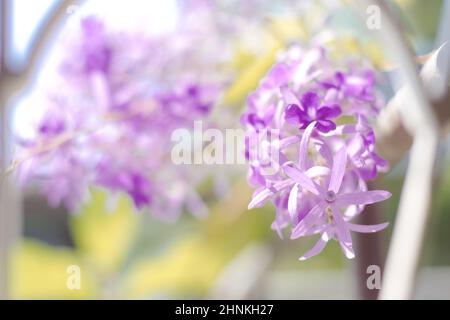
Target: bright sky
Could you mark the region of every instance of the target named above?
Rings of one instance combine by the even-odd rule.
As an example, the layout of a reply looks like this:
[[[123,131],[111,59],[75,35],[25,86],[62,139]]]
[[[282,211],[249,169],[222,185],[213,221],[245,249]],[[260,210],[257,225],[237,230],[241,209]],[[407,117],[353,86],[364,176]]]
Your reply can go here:
[[[12,28],[13,32],[12,37],[12,46],[8,56],[9,60],[8,62],[14,65],[21,64],[23,63],[31,41],[33,38],[41,19],[46,15],[48,11],[58,0],[15,0],[11,1],[12,6]]]

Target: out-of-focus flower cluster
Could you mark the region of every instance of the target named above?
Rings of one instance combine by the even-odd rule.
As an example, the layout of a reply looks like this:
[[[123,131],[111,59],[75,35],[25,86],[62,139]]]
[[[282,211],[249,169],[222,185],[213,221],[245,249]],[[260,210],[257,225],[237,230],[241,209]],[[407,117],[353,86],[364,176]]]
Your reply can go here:
[[[15,160],[21,183],[36,183],[54,207],[63,204],[73,212],[89,197],[88,186],[100,186],[112,191],[127,192],[137,208],[148,208],[157,215],[169,218],[176,217],[184,205],[195,213],[202,214],[206,208],[195,191],[195,186],[203,179],[205,170],[201,172],[172,165],[170,160],[171,134],[175,128],[190,128],[195,120],[205,120],[205,126],[211,125],[211,111],[226,85],[230,84],[235,72],[231,66],[238,47],[245,41],[245,49],[254,52],[265,45],[259,35],[265,32],[260,26],[266,13],[272,8],[288,10],[295,1],[288,1],[282,6],[271,1],[187,0],[178,3],[175,28],[154,34],[146,20],[132,30],[122,30],[112,21],[103,18],[103,11],[93,8],[82,11],[88,4],[81,6],[79,16],[71,18],[55,46],[58,54],[49,56],[52,72],[42,72],[36,88],[45,96],[40,105],[45,105],[42,117],[33,124],[35,130],[31,135],[19,136]],[[227,116],[222,111],[218,127],[226,126]],[[122,1],[113,1],[105,10],[115,6]],[[141,1],[128,5],[137,8]],[[36,98],[34,104],[40,104]]]
[[[256,190],[248,208],[263,206],[269,200],[276,208],[276,217],[272,227],[282,237],[283,228],[290,228],[292,239],[319,234],[320,238],[315,246],[299,259],[304,260],[320,253],[330,239],[338,240],[347,258],[354,258],[354,253],[350,231],[367,233],[379,231],[386,227],[387,223],[376,225],[358,225],[350,222],[361,213],[366,205],[385,200],[390,197],[390,192],[379,190],[367,191],[367,181],[375,178],[379,172],[387,169],[388,163],[375,152],[375,134],[369,122],[378,114],[384,102],[376,88],[376,74],[367,61],[349,58],[344,61],[333,61],[323,47],[305,48],[299,45],[293,45],[280,58],[260,84],[259,88],[248,97],[248,111],[241,117],[246,129],[246,156],[250,161],[249,182]]]
[[[32,138],[18,138],[18,149],[16,157],[19,176],[22,183],[34,181],[48,198],[50,204],[56,206],[63,204],[72,212],[89,197],[89,186],[103,187],[111,191],[124,192],[129,195],[137,208],[147,208],[153,213],[163,218],[170,219],[176,218],[185,207],[194,214],[205,214],[206,208],[194,188],[202,177],[182,167],[172,165],[170,157],[172,130],[179,128],[192,128],[194,120],[202,119],[206,121],[228,77],[228,73],[218,71],[218,66],[227,58],[227,46],[218,46],[219,36],[209,8],[192,5],[186,11],[176,30],[157,35],[149,35],[138,30],[130,31],[114,31],[106,22],[95,16],[86,16],[81,18],[75,32],[66,33],[59,44],[63,46],[61,61],[58,65],[57,80],[47,92],[45,112],[36,124]],[[196,18],[198,23],[191,23]]]

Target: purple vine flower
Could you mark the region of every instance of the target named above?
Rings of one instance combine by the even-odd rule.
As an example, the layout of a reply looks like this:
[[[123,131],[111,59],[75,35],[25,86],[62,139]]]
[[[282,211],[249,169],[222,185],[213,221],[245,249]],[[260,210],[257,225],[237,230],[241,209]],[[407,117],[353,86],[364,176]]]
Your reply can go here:
[[[83,34],[83,50],[85,54],[84,68],[87,73],[99,72],[102,73],[107,73],[110,67],[112,55],[111,49],[107,42],[107,38],[105,33],[104,26],[99,20],[93,17],[89,17],[81,21],[81,23]]]
[[[376,178],[379,172],[388,170],[387,162],[376,153],[375,146],[376,137],[369,121],[377,114],[382,103],[376,89],[375,73],[365,65],[363,71],[357,69],[358,64],[349,60],[347,70],[342,63],[331,61],[322,47],[307,49],[294,45],[289,49],[261,82],[261,86],[248,99],[248,111],[241,117],[246,129],[247,137],[246,153],[250,162],[249,183],[256,188],[248,208],[260,207],[271,201],[276,209],[272,227],[282,238],[284,229],[289,228],[291,240],[319,234],[317,244],[299,259],[304,260],[320,253],[331,239],[338,241],[346,257],[351,258],[355,257],[350,231],[369,233],[383,230],[388,223],[368,226],[355,224],[351,221],[363,212],[365,206],[388,199],[392,194],[382,190],[367,190],[367,181]],[[269,138],[260,140],[262,133]],[[269,154],[260,150],[272,150]]]
[[[317,129],[325,133],[336,129],[336,124],[331,119],[338,117],[341,113],[341,108],[336,104],[330,106],[324,105],[320,105],[320,98],[315,92],[306,92],[302,97],[300,102],[295,102],[287,105],[285,113],[285,118],[287,122],[293,125],[300,125],[300,129],[305,129],[311,122],[316,121]]]
[[[313,194],[315,205],[298,223],[292,231],[291,238],[296,239],[300,237],[320,233],[326,236],[319,240],[320,244],[299,259],[303,260],[319,253],[324,247],[327,240],[334,238],[338,240],[347,258],[353,258],[354,254],[351,237],[349,232],[350,230],[362,232],[375,232],[380,230],[388,225],[384,224],[373,226],[361,226],[347,223],[346,217],[342,215],[341,210],[353,205],[357,206],[371,204],[385,200],[390,197],[390,193],[382,190],[370,191],[344,192],[341,189],[342,184],[347,162],[347,151],[344,145],[335,155],[329,179],[329,184],[326,189],[319,185],[297,168],[290,166],[284,168],[285,173],[302,188]]]
[[[223,40],[224,34],[215,33],[219,23],[213,19],[213,7],[206,3],[183,6],[178,28],[160,35],[147,34],[141,30],[116,30],[108,21],[94,16],[82,17],[72,29],[65,30],[64,35],[56,45],[54,51],[59,53],[57,68],[46,70],[48,78],[55,77],[55,82],[46,81],[50,87],[38,87],[45,94],[44,103],[46,107],[41,119],[37,119],[33,138],[19,140],[16,160],[21,164],[17,170],[21,183],[35,183],[45,195],[51,206],[63,205],[70,211],[75,213],[89,197],[90,188],[95,187],[127,195],[137,209],[145,210],[162,219],[174,220],[186,209],[199,216],[203,216],[207,210],[202,198],[196,193],[196,187],[209,172],[205,171],[195,173],[184,167],[174,165],[170,160],[173,143],[171,139],[172,132],[179,128],[191,129],[195,120],[203,120],[210,124],[208,117],[230,76],[227,71],[218,71],[218,66],[228,59],[227,46],[217,46],[218,40]],[[206,37],[210,41],[208,46],[201,45]],[[193,19],[203,23],[193,25]],[[204,21],[196,15],[209,18]]]

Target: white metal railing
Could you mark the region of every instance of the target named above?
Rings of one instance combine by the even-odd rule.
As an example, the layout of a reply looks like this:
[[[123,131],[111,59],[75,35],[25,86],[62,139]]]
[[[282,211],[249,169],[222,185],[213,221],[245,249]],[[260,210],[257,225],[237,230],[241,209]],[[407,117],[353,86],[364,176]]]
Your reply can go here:
[[[381,9],[382,23],[380,34],[385,44],[385,48],[393,61],[399,69],[400,77],[394,79],[394,85],[398,91],[390,107],[395,109],[396,123],[392,123],[393,117],[388,125],[391,133],[395,133],[391,126],[403,126],[413,139],[409,157],[409,163],[403,187],[392,238],[384,271],[380,299],[407,299],[412,298],[417,270],[432,199],[432,183],[440,132],[440,126],[436,116],[436,105],[432,105],[442,97],[431,95],[443,95],[448,89],[448,82],[440,83],[434,78],[435,83],[430,84],[437,87],[441,86],[446,90],[436,91],[426,90],[417,71],[415,59],[402,31],[389,11],[386,2],[382,0],[375,1],[365,1],[366,5],[376,5]],[[391,144],[398,142],[395,135],[389,134],[384,138],[389,138]],[[379,122],[379,130],[383,131],[384,122]],[[447,11],[450,7],[447,2],[445,6]],[[429,67],[428,72],[434,71]]]

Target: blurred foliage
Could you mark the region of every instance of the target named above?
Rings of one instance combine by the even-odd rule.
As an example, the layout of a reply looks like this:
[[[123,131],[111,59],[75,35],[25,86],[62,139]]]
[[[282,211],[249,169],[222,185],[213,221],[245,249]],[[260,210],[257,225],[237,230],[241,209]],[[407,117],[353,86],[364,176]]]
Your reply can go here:
[[[422,262],[423,265],[450,265],[450,252],[447,247],[450,242],[450,234],[448,230],[450,223],[450,159],[440,159],[441,162],[438,167],[437,173],[434,178],[434,188],[432,206],[430,219],[424,244]],[[395,214],[397,210],[400,199],[404,178],[404,164],[400,163],[399,168],[395,168],[397,174],[389,174],[384,180],[386,187],[393,195],[386,203],[386,207],[387,219],[390,223],[388,230],[392,232],[395,225]],[[385,238],[389,239],[391,233],[388,233]]]
[[[450,234],[448,230],[450,225],[450,161],[447,160],[443,168],[443,173],[435,178],[435,185],[436,191],[434,196],[433,213],[431,217],[431,222],[426,243],[426,248],[425,252],[429,252],[429,254],[425,256],[426,262],[435,265],[450,265],[450,252],[448,248],[450,241]]]
[[[411,34],[421,42],[427,42],[432,41],[435,37],[437,28],[440,18],[442,4],[442,0],[431,0],[427,1],[419,0],[395,0],[395,3],[399,6],[406,22],[405,23],[409,26]]]
[[[247,211],[248,200],[251,196],[252,191],[245,180],[239,180],[228,196],[214,205],[208,218],[184,230],[177,225],[165,225],[160,232],[175,229],[169,236],[175,239],[166,239],[157,245],[145,246],[140,242],[139,227],[142,234],[150,231],[144,229],[146,221],[151,223],[152,219],[140,216],[133,212],[131,204],[125,197],[120,197],[113,207],[105,193],[98,191],[93,192],[92,201],[79,213],[71,218],[70,226],[75,244],[75,248],[64,248],[52,246],[29,239],[25,240],[15,249],[12,259],[12,294],[14,298],[48,298],[71,299],[110,298],[146,298],[165,297],[182,298],[205,297],[224,268],[241,250],[254,241],[273,243],[277,257],[274,268],[280,269],[305,268],[333,268],[345,266],[338,244],[327,248],[327,254],[306,263],[299,264],[296,259],[314,240],[301,242],[278,239],[270,227],[273,216],[272,208]],[[72,265],[78,265],[81,270],[81,290],[71,290],[66,287],[68,277],[67,268]],[[181,221],[181,225],[189,225],[189,221]]]
[[[206,294],[221,271],[234,256],[250,242],[264,240],[271,231],[269,227],[271,218],[270,213],[261,211],[246,213],[246,209],[251,192],[245,181],[240,181],[228,196],[214,207],[209,217],[198,225],[196,231],[180,235],[160,254],[142,258],[125,261],[134,247],[137,227],[144,219],[134,213],[130,201],[124,197],[120,197],[113,209],[108,208],[108,199],[104,193],[97,191],[93,192],[92,202],[77,215],[71,218],[70,224],[75,243],[75,248],[59,248],[50,246],[31,240],[25,240],[16,249],[12,258],[12,288],[13,298],[61,298],[65,299],[118,297],[129,298],[142,298],[166,294],[173,297],[183,297],[202,296]],[[81,290],[69,290],[66,286],[68,275],[65,270],[71,265],[81,266]]]
[[[90,266],[99,274],[108,277],[116,271],[118,266],[123,263],[127,253],[134,240],[138,225],[138,218],[133,211],[133,204],[124,197],[119,197],[114,201],[108,200],[106,193],[94,192],[92,201],[86,206],[81,214],[74,216],[71,220],[71,228],[74,241],[78,252],[85,259],[86,263]]]
[[[11,296],[16,299],[44,299],[48,298],[69,299],[87,299],[96,297],[97,287],[93,275],[86,271],[88,270],[79,255],[69,248],[60,248],[47,245],[36,241],[29,240],[25,240],[12,250],[11,265]],[[66,285],[68,278],[67,268],[72,265],[78,265],[81,269],[81,280],[82,286],[80,290],[69,290]]]
[[[75,248],[60,248],[51,246],[32,240],[26,240],[13,251],[12,264],[13,275],[12,282],[13,298],[89,298],[98,296],[100,290],[104,282],[117,272],[125,257],[133,241],[137,226],[137,220],[131,201],[123,196],[117,198],[114,204],[106,198],[106,194],[94,189],[91,202],[84,207],[78,215],[71,217],[70,228],[75,244]],[[81,290],[69,290],[66,285],[68,277],[67,268],[72,265],[80,266],[81,272]]]
[[[230,66],[238,72],[237,78],[224,95],[223,101],[225,105],[242,106],[248,94],[257,88],[258,84],[276,60],[277,53],[293,41],[305,41],[315,33],[312,26],[324,18],[317,18],[324,15],[324,7],[318,5],[313,13],[301,16],[267,19],[265,27],[266,34],[262,41],[268,49],[257,55],[246,49],[245,45],[237,44],[234,58]],[[324,37],[324,44],[333,56],[338,59],[343,59],[352,54],[364,55],[370,59],[375,66],[380,69],[389,69],[391,66],[385,54],[383,44],[377,38],[375,33],[368,32],[367,28],[361,28],[360,18],[348,7],[342,7],[331,14],[327,23],[333,27],[335,33]],[[439,8],[433,4],[432,8]]]
[[[204,296],[208,291],[221,271],[234,256],[250,242],[264,240],[270,232],[271,214],[262,210],[255,210],[255,212],[247,212],[248,199],[251,195],[251,191],[246,182],[241,179],[226,198],[214,206],[209,217],[199,225],[197,231],[189,233],[178,240],[167,250],[163,252],[160,256],[141,259],[135,265],[131,266],[129,274],[125,279],[125,296],[135,297],[152,296],[164,294],[171,296],[180,297]]]
[[[297,17],[289,17],[275,18],[265,20],[266,24],[261,41],[262,47],[267,49],[262,53],[256,54],[247,49],[244,43],[239,43],[236,45],[235,56],[231,62],[230,67],[237,71],[238,74],[236,79],[227,90],[224,95],[223,101],[225,105],[242,106],[248,94],[257,88],[260,81],[274,63],[276,59],[276,54],[289,43],[290,39],[305,39],[308,33],[305,25],[302,20]]]
[[[240,74],[235,82],[224,95],[224,104],[230,105],[241,106],[243,101],[248,93],[256,89],[260,80],[267,72],[275,61],[276,53],[282,47],[281,42],[273,45],[269,51],[260,57],[256,57],[244,68],[240,65],[243,59],[247,61],[251,57],[250,53],[242,52],[243,51],[238,52],[233,63],[235,66],[241,69]]]

